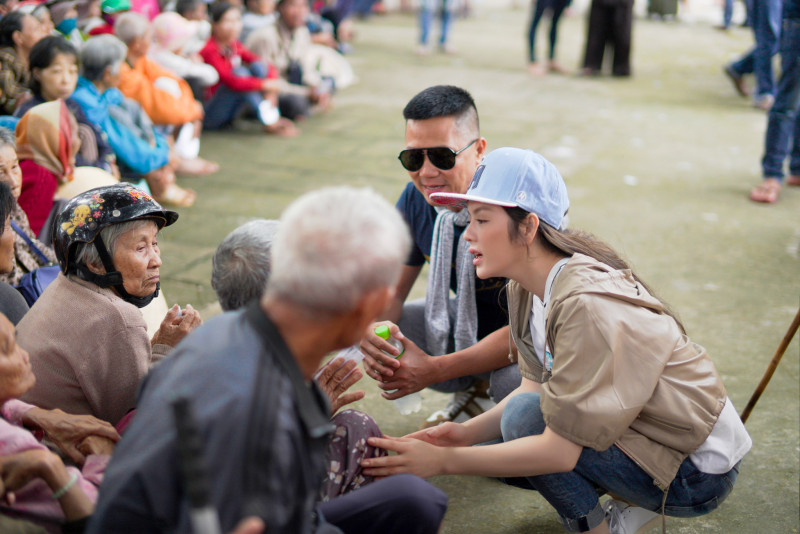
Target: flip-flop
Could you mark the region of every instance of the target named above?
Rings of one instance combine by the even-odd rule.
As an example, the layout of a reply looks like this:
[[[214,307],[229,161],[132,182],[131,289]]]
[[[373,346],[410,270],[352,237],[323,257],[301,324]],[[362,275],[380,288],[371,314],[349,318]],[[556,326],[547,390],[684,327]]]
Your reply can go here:
[[[169,185],[165,191],[155,199],[160,203],[166,205],[178,207],[189,207],[193,205],[196,199],[196,192],[190,189],[184,189],[174,183]]]
[[[781,185],[779,181],[775,179],[767,179],[752,189],[749,195],[750,200],[757,202],[771,204],[776,202],[780,193]]]

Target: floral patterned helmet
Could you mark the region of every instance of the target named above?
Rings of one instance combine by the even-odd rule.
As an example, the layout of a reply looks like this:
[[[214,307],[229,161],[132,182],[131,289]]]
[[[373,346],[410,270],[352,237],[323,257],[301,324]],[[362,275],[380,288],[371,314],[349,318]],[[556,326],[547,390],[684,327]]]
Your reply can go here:
[[[178,218],[178,213],[166,210],[146,192],[131,185],[122,183],[92,189],[78,195],[70,200],[54,219],[53,236],[54,249],[62,272],[66,274],[76,271],[75,256],[78,244],[93,242],[103,228],[111,225],[139,219],[153,219],[160,229],[174,223]]]

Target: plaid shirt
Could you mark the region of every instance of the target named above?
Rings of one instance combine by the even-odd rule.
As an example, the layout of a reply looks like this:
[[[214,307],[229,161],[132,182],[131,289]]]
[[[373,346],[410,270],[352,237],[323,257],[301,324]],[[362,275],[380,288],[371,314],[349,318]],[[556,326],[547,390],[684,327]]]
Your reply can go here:
[[[20,97],[29,91],[29,86],[30,74],[26,65],[19,59],[15,50],[10,47],[0,48],[0,111],[6,115],[13,115]]]

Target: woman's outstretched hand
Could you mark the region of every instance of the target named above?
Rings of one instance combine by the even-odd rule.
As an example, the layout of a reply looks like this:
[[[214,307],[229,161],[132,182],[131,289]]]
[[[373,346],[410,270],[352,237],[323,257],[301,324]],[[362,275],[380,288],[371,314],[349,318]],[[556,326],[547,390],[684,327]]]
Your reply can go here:
[[[446,462],[449,452],[449,448],[436,446],[421,440],[407,437],[399,438],[373,438],[368,438],[368,444],[377,447],[396,452],[396,455],[366,459],[361,462],[364,474],[376,477],[384,477],[402,473],[409,473],[424,478],[446,474]]]

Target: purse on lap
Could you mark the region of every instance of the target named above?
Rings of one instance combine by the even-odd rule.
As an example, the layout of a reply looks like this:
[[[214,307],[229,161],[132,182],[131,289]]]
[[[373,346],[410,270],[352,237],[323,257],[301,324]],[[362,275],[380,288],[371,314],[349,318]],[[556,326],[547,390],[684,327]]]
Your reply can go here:
[[[39,258],[44,265],[23,275],[19,283],[15,288],[22,294],[29,306],[33,306],[34,303],[50,283],[54,281],[60,272],[60,268],[57,264],[52,264],[49,260],[20,227],[13,221],[11,221],[12,228],[24,239],[30,248]]]

